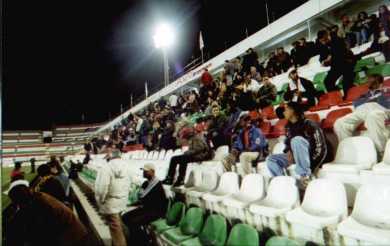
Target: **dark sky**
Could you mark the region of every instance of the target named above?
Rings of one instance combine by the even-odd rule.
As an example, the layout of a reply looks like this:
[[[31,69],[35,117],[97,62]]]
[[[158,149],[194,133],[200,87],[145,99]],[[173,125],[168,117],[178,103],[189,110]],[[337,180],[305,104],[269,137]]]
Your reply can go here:
[[[81,123],[81,114],[85,115],[85,123],[103,122],[119,113],[121,104],[127,107],[130,101],[130,94],[134,93],[134,99],[144,93],[144,82],[148,81],[150,90],[162,84],[163,68],[161,51],[154,49],[152,37],[154,24],[161,20],[166,20],[174,25],[177,33],[177,41],[169,55],[170,67],[174,72],[178,72],[190,61],[192,56],[199,56],[198,40],[199,30],[202,30],[206,52],[212,57],[245,38],[245,28],[251,34],[266,26],[265,0],[250,1],[252,0],[237,1],[187,0],[142,0],[137,1],[123,0],[108,1],[76,0],[37,1],[5,0],[3,6],[3,129],[50,129],[53,125]],[[271,20],[277,19],[306,0],[269,0]]]

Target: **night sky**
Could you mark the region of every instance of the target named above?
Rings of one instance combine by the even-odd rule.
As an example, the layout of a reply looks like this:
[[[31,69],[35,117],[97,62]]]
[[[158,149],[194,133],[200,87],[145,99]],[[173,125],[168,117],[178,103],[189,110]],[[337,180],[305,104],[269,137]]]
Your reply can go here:
[[[150,90],[163,84],[163,67],[161,51],[154,48],[152,37],[155,24],[162,20],[174,24],[177,35],[177,41],[169,54],[170,68],[175,73],[179,72],[191,61],[191,57],[199,57],[198,36],[202,29],[206,55],[213,57],[246,37],[245,30],[251,35],[266,25],[265,0],[248,1],[176,0],[148,0],[138,1],[122,0],[108,1],[76,0],[38,1],[4,0],[3,5],[3,129],[7,130],[38,129],[49,129],[55,125],[82,123],[82,114],[84,114],[84,123],[102,122],[119,113],[121,104],[127,108],[130,103],[130,95],[134,94],[134,99],[144,94],[144,82],[148,81]],[[268,0],[271,22],[306,1],[304,0]]]

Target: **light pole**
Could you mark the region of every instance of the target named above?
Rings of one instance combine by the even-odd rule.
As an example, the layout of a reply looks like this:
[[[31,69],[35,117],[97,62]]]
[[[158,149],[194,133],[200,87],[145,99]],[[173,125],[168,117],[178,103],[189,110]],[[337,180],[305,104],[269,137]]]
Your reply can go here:
[[[173,42],[174,38],[174,36],[173,32],[171,28],[168,24],[164,23],[157,26],[154,36],[153,35],[154,43],[156,48],[161,48],[163,54],[164,72],[164,86],[167,86],[169,83],[169,71],[168,54],[167,54],[169,46],[171,46]]]

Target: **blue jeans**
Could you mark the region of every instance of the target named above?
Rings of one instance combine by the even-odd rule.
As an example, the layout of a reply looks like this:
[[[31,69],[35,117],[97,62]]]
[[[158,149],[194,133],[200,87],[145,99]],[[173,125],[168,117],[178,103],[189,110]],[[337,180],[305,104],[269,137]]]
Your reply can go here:
[[[302,177],[305,176],[310,176],[311,172],[310,163],[310,150],[309,152],[310,145],[308,141],[304,138],[300,136],[298,136],[291,139],[291,148],[293,156],[295,161],[296,166],[295,173]],[[284,171],[288,166],[287,154],[276,154],[268,157],[266,161],[268,168],[273,176],[283,176],[285,172]]]

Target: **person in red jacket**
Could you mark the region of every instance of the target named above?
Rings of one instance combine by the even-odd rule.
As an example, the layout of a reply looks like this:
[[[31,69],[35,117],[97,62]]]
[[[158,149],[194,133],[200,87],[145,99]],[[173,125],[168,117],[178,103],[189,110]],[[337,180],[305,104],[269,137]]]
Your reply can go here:
[[[211,87],[213,83],[213,78],[211,74],[209,73],[207,68],[205,68],[204,71],[201,76],[201,84],[206,87]]]

